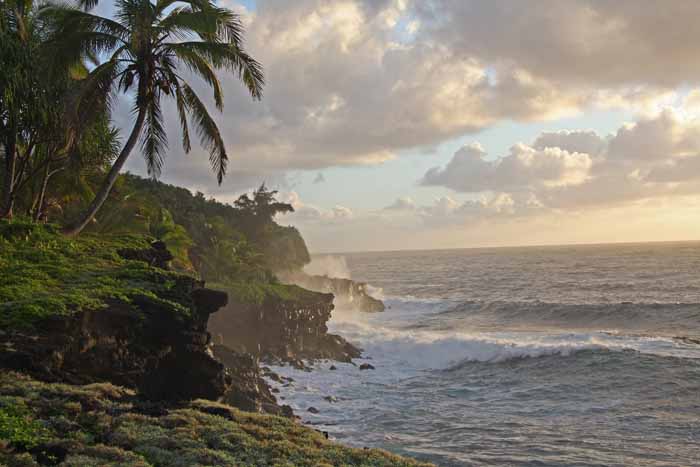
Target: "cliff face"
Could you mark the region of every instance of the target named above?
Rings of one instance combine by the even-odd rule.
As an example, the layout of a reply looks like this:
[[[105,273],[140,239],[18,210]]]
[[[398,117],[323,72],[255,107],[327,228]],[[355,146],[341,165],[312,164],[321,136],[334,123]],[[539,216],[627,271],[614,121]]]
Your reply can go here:
[[[262,359],[298,363],[303,359],[331,359],[347,362],[360,356],[360,351],[339,336],[328,333],[326,323],[330,319],[333,308],[333,295],[310,292],[297,287],[277,284],[258,290],[253,294],[243,286],[229,289],[229,304],[209,320],[209,329],[215,341],[239,352],[246,352]]]
[[[365,312],[383,312],[385,309],[383,302],[369,295],[367,288],[367,284],[353,281],[349,279],[337,278],[333,278],[326,276],[310,275],[300,271],[280,273],[277,276],[285,283],[297,285],[306,289],[322,293],[329,293],[335,295],[335,307],[341,309],[350,309]]]
[[[198,398],[216,399],[224,394],[230,385],[224,366],[212,356],[208,348],[210,337],[206,328],[209,316],[227,303],[226,294],[204,288],[202,283],[186,276],[171,276],[172,283],[153,295],[145,293],[129,297],[128,301],[115,297],[105,299],[105,306],[92,310],[83,310],[67,315],[49,314],[36,320],[29,329],[11,329],[0,334],[0,368],[22,371],[48,381],[59,381],[81,384],[104,381],[138,389],[143,396],[156,400],[180,400]],[[123,256],[146,262],[167,256],[161,248],[122,251]],[[157,282],[160,275],[154,270],[153,280]],[[182,308],[175,311],[172,303],[176,303]]]
[[[223,398],[224,402],[240,409],[252,412],[265,413],[293,418],[293,411],[289,405],[279,405],[268,384],[263,378],[261,373],[258,359],[249,353],[237,352],[223,345],[217,344],[212,347],[214,356],[226,366],[228,375],[231,379],[231,384]]]

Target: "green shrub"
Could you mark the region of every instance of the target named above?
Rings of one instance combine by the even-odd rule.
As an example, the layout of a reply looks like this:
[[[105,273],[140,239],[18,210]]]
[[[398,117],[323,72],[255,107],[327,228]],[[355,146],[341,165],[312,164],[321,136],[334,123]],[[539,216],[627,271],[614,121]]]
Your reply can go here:
[[[184,316],[189,315],[188,297],[178,297],[177,281],[183,277],[177,273],[153,267],[141,261],[127,260],[119,256],[118,251],[125,249],[149,249],[151,239],[145,236],[135,236],[85,235],[78,238],[67,238],[60,234],[54,226],[19,222],[0,221],[0,275],[3,279],[0,285],[0,328],[26,330],[30,329],[41,319],[51,316],[63,316],[86,310],[99,310],[115,299],[131,305],[135,299],[148,300]]]
[[[240,466],[256,467],[285,466],[293,467],[342,466],[386,467],[424,467],[428,465],[393,455],[381,450],[347,448],[325,439],[323,435],[286,418],[245,412],[213,401],[197,400],[183,406],[173,407],[160,416],[143,415],[138,409],[140,401],[133,392],[113,386],[105,387],[101,385],[79,386],[43,383],[17,373],[0,373],[0,401],[14,401],[13,407],[21,407],[19,414],[11,415],[12,432],[27,445],[60,445],[69,451],[61,466],[140,467]],[[0,465],[36,466],[33,459],[25,453],[3,447],[0,442]],[[60,430],[50,428],[60,425]],[[76,412],[78,405],[83,409]]]

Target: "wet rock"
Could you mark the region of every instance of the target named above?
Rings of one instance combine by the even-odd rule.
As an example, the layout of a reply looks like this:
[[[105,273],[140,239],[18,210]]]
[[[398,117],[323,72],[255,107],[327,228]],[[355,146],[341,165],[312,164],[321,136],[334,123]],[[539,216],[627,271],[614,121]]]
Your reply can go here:
[[[283,377],[282,377],[276,373],[268,369],[268,371],[264,371],[263,374],[264,377],[271,379],[271,380],[279,383],[283,383],[284,381]]]
[[[314,414],[318,414],[319,412],[320,411],[316,408],[312,406],[307,409],[308,412]]]
[[[279,392],[279,390],[271,389],[268,383],[264,380],[258,365],[258,361],[250,354],[240,353],[221,345],[214,345],[212,349],[214,356],[226,366],[230,381],[230,385],[223,398],[226,403],[246,411],[275,414],[285,416],[286,411],[278,405],[273,392]],[[279,378],[279,376],[269,370],[265,375],[271,374]]]
[[[374,370],[375,368],[374,366],[368,363],[364,363],[359,366],[360,371],[361,370]]]
[[[334,403],[338,402],[338,399],[334,396],[325,396],[324,399],[325,400],[330,403]]]
[[[337,370],[337,367],[335,365],[331,365],[329,368],[329,370],[333,370],[331,371]]]

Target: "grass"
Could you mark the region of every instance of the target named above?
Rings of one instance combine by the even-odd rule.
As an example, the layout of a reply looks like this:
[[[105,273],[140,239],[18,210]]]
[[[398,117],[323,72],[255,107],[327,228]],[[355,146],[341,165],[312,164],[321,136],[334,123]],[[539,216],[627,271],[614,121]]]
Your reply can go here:
[[[60,234],[54,226],[2,221],[0,228],[0,329],[29,331],[42,319],[53,315],[64,316],[86,310],[97,310],[106,307],[109,301],[118,300],[130,304],[137,298],[156,303],[186,317],[190,313],[189,298],[178,295],[178,281],[186,277],[179,274],[153,267],[141,261],[123,259],[117,252],[123,249],[145,249],[150,247],[150,239],[143,236],[132,236],[84,235],[77,238],[68,238]]]
[[[0,408],[15,411],[8,425],[13,437],[0,436],[0,466],[35,467],[40,465],[37,460],[60,452],[60,466],[149,467],[221,466],[272,467],[362,466],[367,467],[415,467],[427,465],[379,450],[347,448],[327,440],[320,433],[285,418],[244,412],[216,402],[200,400],[154,415],[144,408],[132,391],[109,384],[81,386],[42,383],[19,373],[0,373]],[[1,429],[6,429],[5,419],[0,417]]]

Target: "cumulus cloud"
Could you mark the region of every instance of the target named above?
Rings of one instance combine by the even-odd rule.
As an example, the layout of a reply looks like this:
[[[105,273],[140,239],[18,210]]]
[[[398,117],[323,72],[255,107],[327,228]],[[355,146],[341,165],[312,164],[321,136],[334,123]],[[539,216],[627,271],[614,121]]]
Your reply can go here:
[[[590,155],[576,152],[572,153],[558,147],[546,147],[540,150],[520,143],[512,147],[509,155],[495,160],[486,160],[487,154],[477,142],[459,150],[444,168],[435,167],[428,171],[421,182],[424,185],[441,185],[461,192],[504,191],[518,191],[540,187],[564,186],[584,183],[592,164]]]
[[[386,208],[378,215],[386,224],[396,220],[396,215],[402,216],[401,220],[412,219],[423,227],[433,227],[450,225],[457,226],[482,222],[487,220],[504,219],[514,219],[543,212],[543,205],[531,194],[524,195],[504,193],[496,193],[491,195],[460,201],[450,196],[437,197],[431,204],[419,204],[407,197],[398,198],[395,202]]]
[[[504,120],[544,120],[573,114],[594,105],[621,106],[650,102],[669,92],[669,86],[696,81],[700,74],[700,61],[695,60],[698,29],[684,24],[698,17],[698,2],[647,2],[642,9],[636,1],[548,0],[534,8],[525,2],[458,0],[413,1],[409,0],[301,0],[290,2],[259,0],[253,12],[229,1],[244,17],[247,50],[264,64],[268,84],[262,102],[252,102],[234,75],[223,78],[226,105],[223,115],[214,114],[228,145],[232,180],[238,189],[237,175],[265,177],[290,170],[319,170],[325,167],[380,163],[396,157],[407,149],[432,147],[446,140],[486,128]],[[198,147],[187,157],[172,143],[164,176],[183,184],[192,176],[210,182],[206,154]],[[172,142],[178,141],[177,112],[166,111]],[[565,149],[569,154],[586,152],[579,146]],[[143,164],[130,161],[131,168],[142,172]]]
[[[576,209],[593,206],[607,207],[646,199],[700,194],[700,120],[679,109],[667,109],[654,116],[624,125],[613,135],[602,136],[590,131],[566,131],[542,134],[530,145],[520,143],[513,146],[508,155],[494,159],[489,157],[479,144],[471,144],[460,149],[444,167],[436,167],[426,171],[421,184],[443,186],[458,192],[469,193],[497,192],[515,196],[529,196],[541,207],[552,209]]]
[[[280,199],[285,202],[291,204],[295,211],[286,215],[286,219],[295,222],[303,223],[330,222],[341,222],[353,218],[353,212],[350,208],[339,205],[337,205],[330,209],[325,209],[302,201],[298,193],[294,191],[281,194]]]
[[[413,211],[418,208],[416,204],[411,197],[405,196],[407,197],[401,197],[397,199],[391,204],[383,209],[386,211]]]

